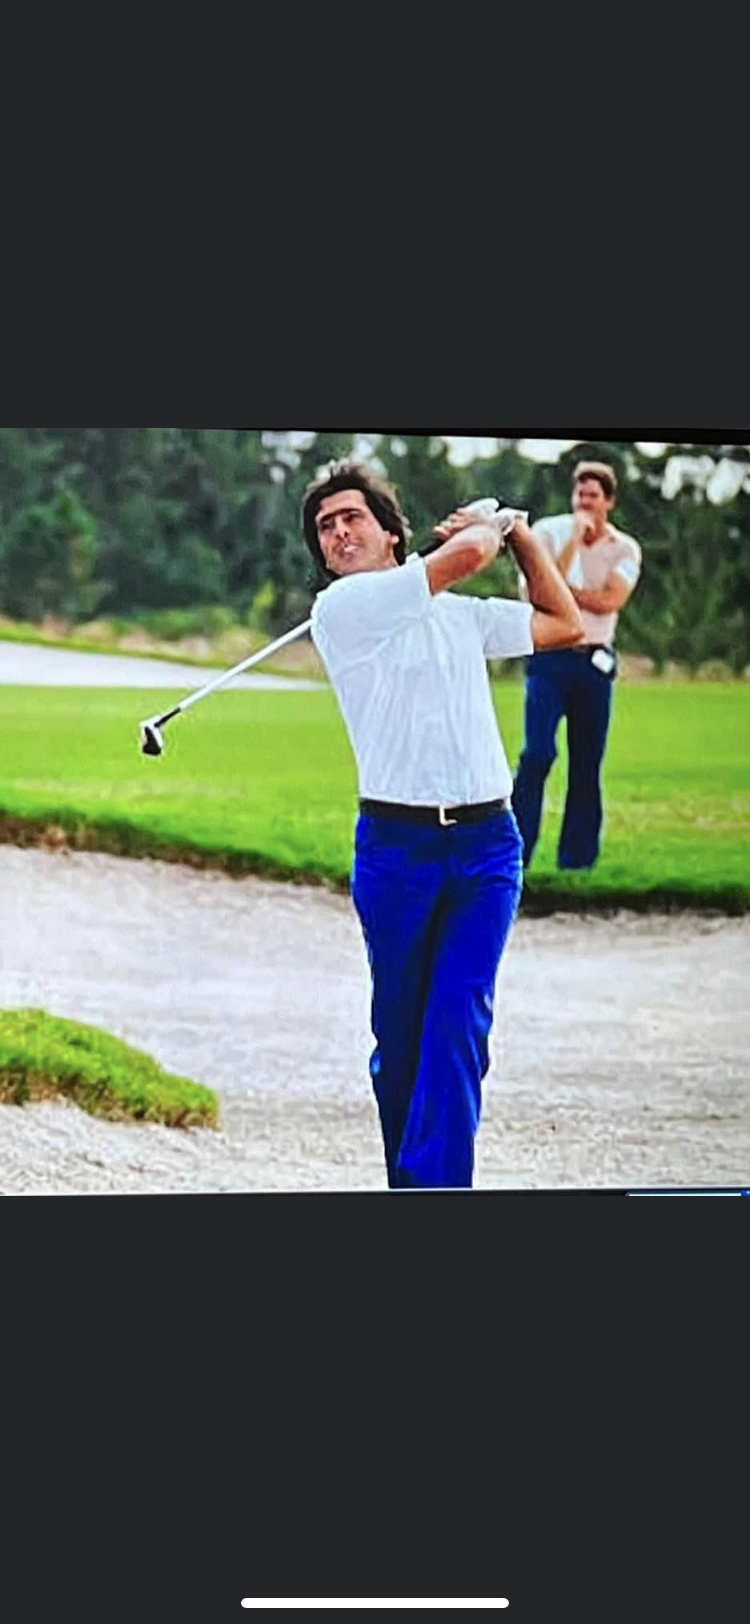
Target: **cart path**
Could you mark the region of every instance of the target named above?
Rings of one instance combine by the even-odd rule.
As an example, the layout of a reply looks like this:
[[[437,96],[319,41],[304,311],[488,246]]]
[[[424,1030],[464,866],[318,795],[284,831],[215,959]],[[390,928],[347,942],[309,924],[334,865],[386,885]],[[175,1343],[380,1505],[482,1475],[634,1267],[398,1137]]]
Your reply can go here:
[[[141,657],[103,654],[0,641],[0,684],[57,687],[110,687],[166,689],[197,689],[206,685],[222,674],[220,670]],[[263,689],[285,691],[319,690],[321,682],[258,673],[234,678],[230,688]]]

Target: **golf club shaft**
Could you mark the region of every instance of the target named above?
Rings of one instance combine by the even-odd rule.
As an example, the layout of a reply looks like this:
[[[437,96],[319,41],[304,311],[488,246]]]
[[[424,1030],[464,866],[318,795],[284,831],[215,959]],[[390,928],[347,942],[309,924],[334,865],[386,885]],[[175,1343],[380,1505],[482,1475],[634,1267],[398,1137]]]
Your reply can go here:
[[[294,628],[188,697],[167,713],[153,720],[152,725],[158,728],[230,682],[237,676],[250,669],[310,630],[312,622],[310,618]],[[477,510],[478,517],[484,517],[497,510],[501,505],[496,498],[474,501],[469,506]],[[440,538],[433,537],[419,549],[420,556],[425,557],[443,544]]]
[[[188,697],[165,717],[159,718],[158,725],[163,725],[165,721],[189,708],[255,665],[260,663],[285,646],[300,637],[309,630],[311,623],[310,619],[285,634]]]

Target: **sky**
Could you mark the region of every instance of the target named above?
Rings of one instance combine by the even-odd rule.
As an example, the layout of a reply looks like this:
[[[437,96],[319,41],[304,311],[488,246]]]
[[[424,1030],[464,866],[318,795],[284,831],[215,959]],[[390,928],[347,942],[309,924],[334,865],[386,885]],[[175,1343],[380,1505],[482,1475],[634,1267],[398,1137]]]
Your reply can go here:
[[[574,447],[579,441],[568,439],[540,439],[528,438],[520,441],[518,449],[523,455],[531,460],[543,463],[556,463],[562,453]],[[460,465],[467,465],[477,457],[492,456],[496,448],[496,439],[447,435],[447,439],[451,447],[451,460]],[[635,442],[646,454],[656,456],[662,454],[666,447],[663,443]]]
[[[668,499],[673,498],[688,478],[697,476],[710,501],[716,504],[731,500],[743,485],[750,491],[750,476],[746,465],[723,458],[717,464],[710,456],[694,457],[677,453],[668,460],[662,486],[663,495]],[[445,435],[450,447],[451,461],[460,466],[468,466],[474,459],[494,456],[497,446],[496,438]],[[576,440],[528,438],[519,441],[518,450],[524,457],[539,463],[555,464],[562,454],[581,442]],[[660,457],[668,447],[666,442],[635,442],[636,448],[647,456]],[[364,443],[362,449],[366,455]]]
[[[717,464],[710,456],[692,457],[676,452],[667,463],[662,488],[663,495],[668,499],[673,498],[687,479],[695,476],[704,487],[709,500],[718,504],[732,499],[743,485],[750,492],[750,475],[746,466],[722,457]],[[497,438],[453,435],[442,436],[449,444],[451,461],[457,466],[467,466],[478,458],[493,456],[497,449]],[[581,442],[576,440],[527,438],[519,441],[518,448],[522,455],[536,462],[554,464],[563,453]],[[355,446],[355,454],[364,458],[372,456],[379,435],[359,434]],[[635,442],[638,449],[646,455],[659,456],[666,450],[666,443],[650,442]],[[299,431],[282,437],[300,448],[314,438],[309,431]]]
[[[497,448],[497,437],[477,437],[454,435],[444,435],[451,449],[451,460],[458,466],[467,466],[477,458],[494,456]],[[520,442],[519,448],[523,454],[537,461],[556,462],[561,453],[578,443],[574,440],[559,440],[527,439]],[[297,431],[289,434],[288,438],[292,446],[301,448],[311,441],[312,433],[308,431]],[[362,434],[356,449],[359,454],[367,454],[379,436]]]
[[[451,460],[460,466],[468,465],[477,457],[492,456],[496,449],[497,439],[447,435],[446,438],[451,448]],[[556,462],[562,452],[574,446],[577,442],[573,440],[558,440],[526,439],[520,441],[518,448],[521,454],[539,462]]]

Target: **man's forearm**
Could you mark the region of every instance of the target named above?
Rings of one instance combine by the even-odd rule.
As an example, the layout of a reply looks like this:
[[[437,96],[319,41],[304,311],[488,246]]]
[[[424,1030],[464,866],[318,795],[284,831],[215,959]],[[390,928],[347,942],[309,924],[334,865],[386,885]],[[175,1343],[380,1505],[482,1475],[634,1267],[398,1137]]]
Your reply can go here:
[[[575,598],[560,572],[557,564],[553,564],[542,543],[523,522],[518,522],[509,536],[507,542],[526,580],[529,600],[534,608],[558,617],[567,618],[574,622],[578,620]]]
[[[491,565],[497,557],[501,538],[498,530],[494,524],[479,522],[463,527],[453,538],[444,541],[425,558],[425,566],[430,589],[433,594],[445,590]]]
[[[618,610],[621,606],[622,594],[615,588],[604,588],[598,591],[572,587],[570,590],[575,601],[581,609],[594,614],[608,614]]]
[[[567,578],[567,572],[578,552],[580,544],[579,537],[575,534],[565,545],[556,560],[557,567],[563,578]]]

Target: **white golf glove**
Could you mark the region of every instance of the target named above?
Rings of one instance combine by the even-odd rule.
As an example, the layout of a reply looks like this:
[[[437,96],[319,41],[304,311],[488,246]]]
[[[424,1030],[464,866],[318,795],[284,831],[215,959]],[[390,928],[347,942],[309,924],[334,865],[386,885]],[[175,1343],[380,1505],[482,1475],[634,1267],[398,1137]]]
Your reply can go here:
[[[528,511],[518,510],[505,506],[501,506],[496,498],[484,498],[466,505],[466,511],[474,513],[484,522],[490,521],[496,524],[500,532],[500,544],[501,550],[505,545],[505,539],[519,519],[528,522]]]

